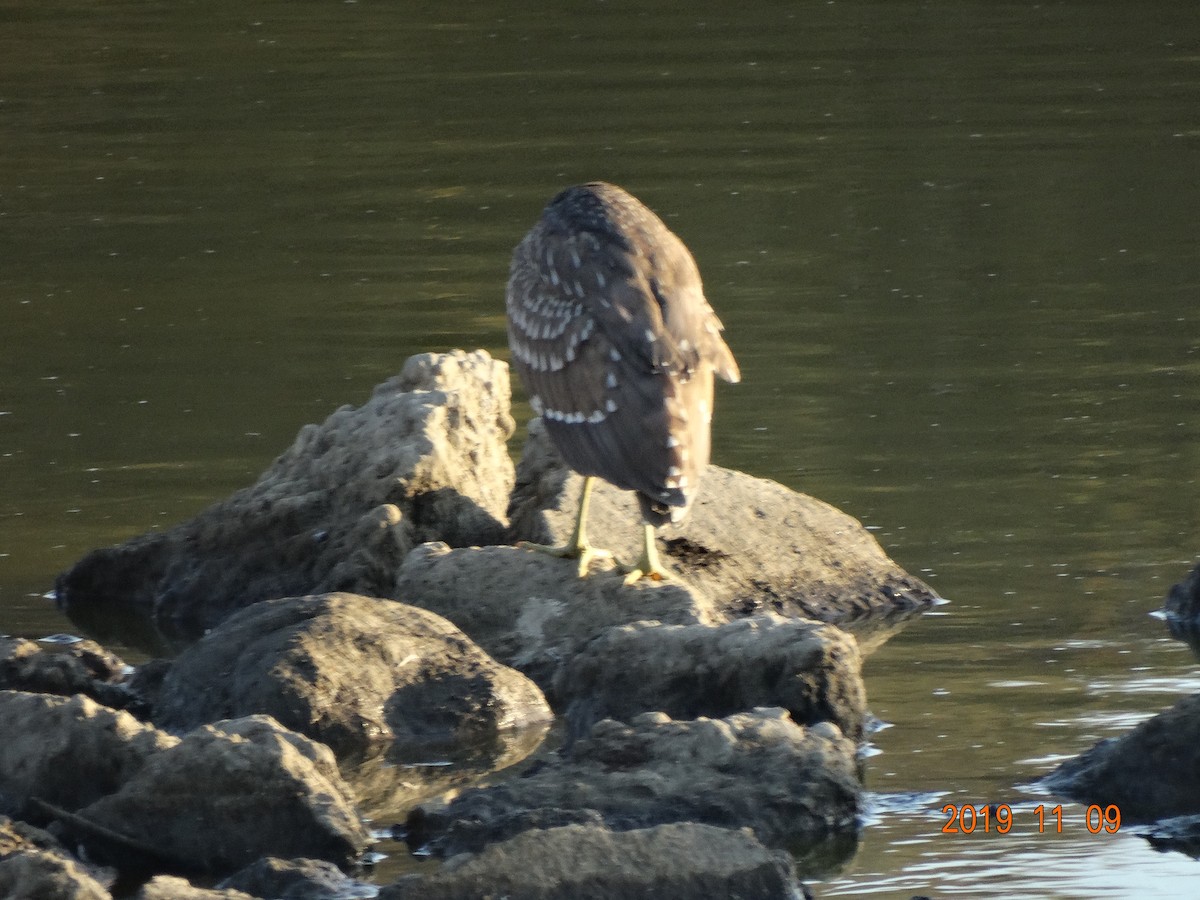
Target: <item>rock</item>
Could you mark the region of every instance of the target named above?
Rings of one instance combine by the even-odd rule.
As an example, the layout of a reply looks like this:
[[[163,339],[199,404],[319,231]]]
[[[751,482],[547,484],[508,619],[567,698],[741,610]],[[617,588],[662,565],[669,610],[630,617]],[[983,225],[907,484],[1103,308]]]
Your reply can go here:
[[[608,828],[621,831],[686,820],[728,828],[750,827],[764,844],[774,847],[855,832],[861,791],[855,758],[855,745],[828,722],[807,729],[792,722],[783,710],[762,709],[723,718],[674,721],[661,712],[639,715],[628,726],[608,719],[597,724],[590,735],[539,768],[497,785],[465,791],[445,804],[419,806],[407,819],[409,844],[449,855],[480,848],[528,829],[539,815],[551,820],[558,811],[595,812]]]
[[[108,893],[116,879],[116,872],[87,865],[72,857],[51,834],[26,823],[0,816],[0,897],[35,897],[108,898]]]
[[[1137,833],[1142,837],[1155,849],[1163,852],[1170,851],[1180,852],[1195,859],[1200,859],[1200,814],[1168,818],[1156,822],[1150,827]]]
[[[764,611],[830,622],[844,622],[859,616],[923,608],[938,600],[935,591],[894,564],[862,524],[831,506],[773,482],[715,466],[708,467],[695,506],[680,525],[664,529],[660,545],[663,561],[681,580],[718,600],[723,619]],[[582,479],[567,469],[551,445],[539,421],[532,421],[508,511],[513,539],[546,544],[564,544],[573,529]],[[622,560],[636,559],[640,542],[639,514],[632,494],[598,481],[590,506],[589,533],[605,536],[604,543]],[[563,579],[570,577],[571,561],[558,562]]]
[[[230,873],[263,856],[309,857],[346,865],[357,857],[370,841],[328,748],[286,730],[269,717],[257,716],[207,725],[188,734],[174,747],[153,757],[120,790],[84,808],[66,824],[93,850],[116,857],[145,855],[159,871],[168,864],[179,870]]]
[[[559,665],[606,627],[650,619],[670,624],[712,624],[719,621],[707,596],[682,582],[624,584],[621,576],[598,573],[586,579],[576,579],[569,562],[515,547],[489,547],[454,549],[434,542],[414,549],[399,570],[394,595],[408,603],[433,611],[453,622],[493,657],[526,673],[546,687]]]
[[[110,892],[79,863],[59,854],[37,850],[20,850],[0,857],[0,897],[35,900],[111,900]]]
[[[136,900],[258,900],[255,896],[237,890],[227,889],[210,889],[193,886],[186,879],[175,876],[159,875],[144,884],[136,896]]]
[[[1178,620],[1189,624],[1194,628],[1200,625],[1200,562],[1191,571],[1185,580],[1172,587],[1165,602],[1165,611],[1172,617]]]
[[[365,900],[377,897],[380,890],[378,886],[364,883],[344,875],[336,866],[324,861],[303,859],[286,860],[269,857],[258,861],[218,884],[219,889],[241,891],[252,896],[280,900]]]
[[[252,485],[168,531],[148,533],[116,547],[93,551],[57,579],[57,599],[72,615],[95,605],[130,605],[152,614],[159,622],[190,623],[198,630],[210,627],[237,609],[265,599],[341,590],[380,596],[392,588],[396,567],[414,543],[438,539],[457,546],[500,541],[503,537],[505,509],[514,475],[505,442],[513,430],[507,366],[483,352],[436,354],[409,358],[400,375],[379,386],[362,408],[341,407],[321,425],[304,426],[293,445]]]
[[[266,601],[237,613],[180,655],[163,680],[153,718],[163,729],[187,730],[207,722],[257,713],[269,714],[286,727],[329,745],[340,756],[364,757],[377,747],[397,742],[410,747],[494,744],[502,731],[551,721],[552,715],[539,689],[525,675],[496,663],[446,620],[425,610],[386,600],[337,593]]]
[[[1081,755],[1062,764],[1042,780],[1042,785],[1054,793],[1088,804],[1118,805],[1123,823],[1147,822],[1169,817],[1200,813],[1200,694],[1194,694],[1179,701],[1167,710],[1141,723],[1125,735],[1100,741]]]
[[[84,696],[65,697],[0,690],[0,722],[19,722],[21,727],[7,729],[0,743],[0,813],[34,822],[46,822],[48,813],[33,801],[33,797],[66,810],[73,811],[117,790],[138,774],[151,759],[178,743],[178,739],[145,725],[126,712],[111,710]]]
[[[135,701],[135,696],[124,683],[130,668],[125,663],[93,641],[81,640],[66,644],[43,644],[23,639],[0,636],[0,689],[63,695],[83,694],[107,706],[121,710]]]
[[[529,831],[488,847],[477,855],[466,854],[449,860],[439,873],[430,877],[408,876],[383,889],[380,900],[465,900],[487,896],[545,900],[660,900],[709,900],[720,897],[773,900],[802,897],[791,858],[784,852],[765,848],[748,830],[738,831],[691,823],[679,823],[615,833],[604,827],[575,825],[541,831]]]
[[[861,741],[867,709],[858,650],[853,638],[836,627],[807,621],[758,616],[714,627],[705,625],[669,626],[644,622],[607,630],[561,667],[554,682],[555,705],[565,708],[572,735],[586,734],[600,718],[627,720],[640,712],[661,711],[676,719],[715,718],[758,707],[783,707],[797,724],[808,725],[830,720],[851,740]]]

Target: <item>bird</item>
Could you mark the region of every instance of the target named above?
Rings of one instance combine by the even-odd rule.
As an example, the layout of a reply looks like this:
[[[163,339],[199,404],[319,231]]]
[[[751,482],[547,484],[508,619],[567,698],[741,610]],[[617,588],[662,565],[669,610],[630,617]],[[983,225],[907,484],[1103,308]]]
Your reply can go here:
[[[715,375],[732,384],[740,380],[739,366],[722,336],[723,326],[706,299],[699,271],[691,252],[654,212],[623,188],[603,181],[571,186],[555,195],[513,252],[506,292],[506,320],[511,362],[525,388],[531,406],[566,465],[584,477],[579,506],[571,537],[564,546],[524,545],[578,561],[578,576],[584,578],[593,560],[612,556],[611,551],[592,546],[585,531],[589,504],[596,477],[636,494],[642,520],[641,555],[631,566],[618,562],[627,582],[670,578],[657,553],[655,531],[664,524],[681,522],[692,505],[709,459]]]

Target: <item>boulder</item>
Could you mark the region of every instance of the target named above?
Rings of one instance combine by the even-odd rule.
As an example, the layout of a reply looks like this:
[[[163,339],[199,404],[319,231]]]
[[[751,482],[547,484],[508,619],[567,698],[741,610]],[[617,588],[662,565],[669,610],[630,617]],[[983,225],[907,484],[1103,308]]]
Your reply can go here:
[[[409,358],[400,375],[379,386],[364,406],[339,408],[321,425],[308,425],[255,484],[212,506],[191,520],[163,532],[150,532],[116,547],[93,551],[57,579],[57,599],[72,615],[94,605],[132,605],[170,624],[190,623],[197,631],[210,627],[235,610],[264,599],[340,590],[378,595],[391,588],[399,562],[415,542],[441,540],[456,546],[497,542],[503,538],[505,509],[514,477],[505,442],[513,430],[507,366],[483,352],[436,354]]]
[[[454,623],[493,657],[526,673],[546,687],[560,664],[605,628],[650,619],[670,624],[712,624],[720,621],[708,597],[684,582],[640,582],[626,586],[618,572],[595,572],[592,577],[577,580],[571,562],[511,546],[452,549],[438,542],[417,547],[401,565],[393,594],[407,603],[434,611]]]
[[[859,653],[854,638],[834,625],[758,615],[717,626],[700,625],[672,626],[643,622],[607,630],[562,665],[555,678],[553,696],[556,707],[565,708],[571,736],[586,734],[596,722],[607,717],[626,721],[640,712],[661,711],[676,719],[717,718],[757,707],[783,707],[797,724],[808,725],[830,720],[850,739],[860,742],[867,710]]]
[[[17,899],[26,898],[41,900],[111,900],[110,892],[79,863],[63,855],[37,850],[20,850],[0,857],[0,897]]]
[[[1123,823],[1147,822],[1170,817],[1200,814],[1200,693],[1182,699],[1165,711],[1141,723],[1121,737],[1102,740],[1081,755],[1062,764],[1042,780],[1041,784],[1053,793],[1087,804],[1118,805]]]
[[[1168,818],[1157,821],[1145,829],[1138,832],[1154,849],[1163,852],[1171,851],[1182,853],[1195,859],[1200,859],[1200,814]]]
[[[503,731],[548,722],[553,717],[538,687],[522,674],[495,662],[445,619],[428,611],[387,600],[337,593],[266,601],[236,613],[178,657],[163,680],[153,718],[163,729],[186,730],[219,719],[261,713],[270,715],[286,727],[329,745],[339,757],[364,757],[377,748],[397,742],[408,748],[494,745]]]
[[[216,885],[218,889],[239,891],[254,897],[275,898],[282,900],[368,900],[379,895],[380,887],[358,881],[345,875],[335,866],[325,861],[306,859],[284,860],[266,856]]]
[[[680,524],[663,528],[659,544],[663,562],[680,580],[713,598],[723,619],[763,612],[841,623],[866,615],[926,608],[938,600],[937,593],[888,558],[873,536],[856,520],[829,505],[771,481],[709,465],[692,511]],[[511,539],[559,545],[569,538],[577,514],[582,478],[568,469],[555,451],[538,419],[531,423],[508,512]],[[636,560],[641,541],[640,517],[633,494],[598,480],[590,505],[589,534],[604,536],[603,543],[622,560]],[[564,579],[570,578],[572,561],[558,561]]]
[[[64,643],[36,642],[19,638],[0,636],[0,689],[69,696],[80,693],[110,707],[120,709],[134,703],[136,698],[125,683],[131,669],[121,659],[90,640],[72,640]]]
[[[91,849],[121,862],[133,859],[149,868],[228,873],[243,867],[263,856],[310,857],[348,866],[370,841],[329,749],[285,729],[269,717],[257,716],[203,726],[184,737],[175,747],[155,755],[115,793],[101,798],[64,822]]]
[[[617,832],[688,820],[733,829],[751,827],[761,843],[776,847],[855,832],[861,792],[853,743],[829,722],[806,728],[793,723],[782,709],[761,709],[717,719],[675,721],[661,713],[645,713],[624,724],[608,719],[597,724],[588,736],[521,777],[495,785],[465,791],[444,804],[427,804],[412,811],[406,824],[410,845],[449,855],[478,849],[560,818],[565,810],[576,823],[589,815]]]
[[[151,759],[178,743],[178,739],[140,722],[127,712],[109,709],[84,696],[65,697],[0,690],[0,722],[20,722],[20,728],[6,728],[0,744],[0,813],[34,822],[46,821],[49,815],[37,800],[65,810],[76,810],[118,790],[141,771]]]
[[[136,896],[136,900],[257,900],[256,896],[232,889],[212,889],[194,886],[185,879],[177,876],[160,875],[153,878],[143,885]]]
[[[540,900],[660,900],[705,900],[730,896],[746,900],[799,900],[803,895],[796,880],[793,861],[784,851],[766,849],[748,830],[730,830],[701,824],[679,823],[616,833],[602,826],[571,826],[526,832],[474,854],[453,857],[436,876],[407,876],[380,891],[380,900],[465,900],[483,897],[536,898]]]

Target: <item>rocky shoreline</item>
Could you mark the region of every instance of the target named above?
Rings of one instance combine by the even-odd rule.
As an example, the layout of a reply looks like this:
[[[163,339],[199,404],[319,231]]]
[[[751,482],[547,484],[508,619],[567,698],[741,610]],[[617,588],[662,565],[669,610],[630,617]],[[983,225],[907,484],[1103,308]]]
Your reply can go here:
[[[934,591],[896,566],[860,524],[825,503],[742,473],[711,466],[693,513],[659,542],[672,581],[627,585],[610,563],[579,581],[570,563],[513,546],[518,541],[561,542],[573,520],[579,479],[562,465],[535,420],[516,468],[505,444],[513,433],[507,367],[484,352],[415,356],[361,407],[342,407],[320,425],[309,425],[255,484],[171,529],[90,553],[57,580],[58,602],[85,628],[133,610],[182,651],[132,668],[91,641],[62,644],[0,639],[0,895],[77,898],[330,897],[801,897],[793,853],[826,842],[855,843],[862,792],[857,751],[867,714],[861,656],[885,638],[894,620],[936,603]],[[363,819],[400,814],[410,848],[445,859],[439,870],[375,885],[349,875],[378,836]],[[590,527],[618,556],[632,557],[637,534],[633,497],[602,486],[593,497]]]

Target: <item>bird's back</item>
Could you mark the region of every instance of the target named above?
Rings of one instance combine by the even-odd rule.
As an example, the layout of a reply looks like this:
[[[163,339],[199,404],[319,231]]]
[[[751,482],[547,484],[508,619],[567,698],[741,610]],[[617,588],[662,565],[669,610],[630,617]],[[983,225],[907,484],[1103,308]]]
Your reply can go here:
[[[514,251],[507,294],[508,331],[513,363],[548,431],[569,466],[584,475],[597,475],[625,489],[637,491],[644,516],[655,524],[680,518],[687,510],[708,460],[713,375],[737,382],[738,366],[721,336],[721,324],[704,297],[700,275],[690,252],[653,212],[621,188],[602,182],[568,188],[549,202],[540,219]]]

